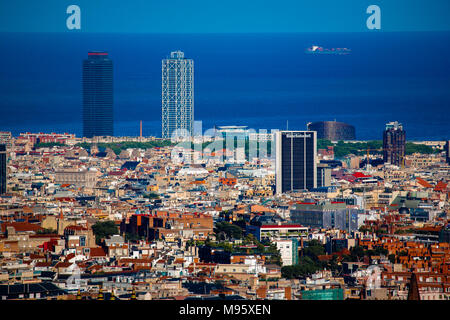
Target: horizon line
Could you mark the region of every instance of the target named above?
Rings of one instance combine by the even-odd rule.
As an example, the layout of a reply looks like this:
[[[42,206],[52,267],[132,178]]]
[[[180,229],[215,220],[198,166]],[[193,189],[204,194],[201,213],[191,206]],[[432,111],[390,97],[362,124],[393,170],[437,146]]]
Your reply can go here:
[[[75,30],[53,31],[8,31],[0,30],[0,33],[10,33],[51,34],[60,34],[64,33],[73,34],[140,34],[169,35],[243,35],[272,34],[297,34],[328,33],[336,34],[343,33],[359,33],[375,34],[384,33],[450,33],[450,29],[448,30],[407,30],[401,31],[397,30],[372,30],[350,31],[262,31],[240,32],[166,32],[144,31],[91,31]]]

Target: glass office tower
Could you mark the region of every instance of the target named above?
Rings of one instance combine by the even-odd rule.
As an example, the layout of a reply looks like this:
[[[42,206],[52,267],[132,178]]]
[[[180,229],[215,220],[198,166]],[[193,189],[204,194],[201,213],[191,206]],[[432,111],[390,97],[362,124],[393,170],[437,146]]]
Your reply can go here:
[[[387,125],[383,134],[383,159],[384,163],[389,163],[394,165],[401,166],[404,164],[405,149],[406,143],[406,134],[403,128],[402,124],[396,121],[385,124]]]
[[[445,146],[446,156],[446,160],[447,164],[450,164],[450,140],[447,140]]]
[[[194,112],[194,63],[192,59],[184,59],[184,52],[178,51],[170,53],[170,58],[162,60],[162,138],[170,138],[173,136],[191,136],[193,132]]]
[[[283,193],[289,191],[311,189],[317,187],[317,166],[316,162],[317,154],[317,132],[313,131],[280,131],[275,133],[276,153],[276,193]]]
[[[6,145],[4,144],[0,144],[0,194],[4,194],[6,193],[7,179],[7,166],[6,149]]]
[[[83,60],[83,74],[82,78],[83,96],[83,136],[90,138],[96,136],[114,136],[113,123],[113,63],[108,57],[108,53],[104,52],[88,52],[88,59]]]

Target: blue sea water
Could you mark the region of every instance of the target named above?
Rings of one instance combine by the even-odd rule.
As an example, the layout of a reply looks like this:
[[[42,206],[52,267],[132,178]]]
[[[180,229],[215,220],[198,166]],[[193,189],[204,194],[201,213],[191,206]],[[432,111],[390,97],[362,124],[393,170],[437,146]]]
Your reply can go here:
[[[63,33],[0,33],[0,130],[12,131],[14,135],[24,132],[69,132],[81,135],[82,129],[81,116],[81,64],[91,50],[107,50],[114,64],[114,114],[116,135],[139,135],[139,120],[143,121],[143,134],[161,136],[161,60],[175,50],[182,50],[188,58],[194,59],[195,71],[195,120],[202,120],[204,130],[217,125],[245,125],[255,129],[285,129],[288,120],[290,129],[304,130],[309,121],[335,120],[355,125],[357,139],[381,139],[385,122],[398,120],[403,123],[409,140],[450,138],[450,40],[450,32],[389,33],[385,32],[343,33],[253,34],[102,34],[67,32]],[[310,45],[319,45],[327,48],[346,47],[353,51],[348,55],[311,55],[304,52]]]

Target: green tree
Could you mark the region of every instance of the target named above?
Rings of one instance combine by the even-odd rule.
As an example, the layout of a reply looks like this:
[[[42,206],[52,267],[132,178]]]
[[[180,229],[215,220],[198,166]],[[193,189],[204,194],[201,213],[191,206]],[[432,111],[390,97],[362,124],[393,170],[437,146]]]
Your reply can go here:
[[[160,198],[158,194],[153,192],[152,192],[148,194],[146,194],[142,197],[149,199],[158,199]]]
[[[141,236],[137,235],[139,234],[129,233],[127,232],[125,235],[125,241],[129,241],[134,242],[141,240],[145,237]]]
[[[116,225],[113,221],[108,221],[100,222],[100,221],[96,223],[91,227],[96,238],[96,244],[100,246],[102,239],[104,239],[108,237],[120,233],[118,232],[118,228]]]
[[[38,230],[37,229],[36,234],[56,234],[57,232],[57,230],[50,228],[43,228],[45,229]]]
[[[262,253],[265,251],[265,247],[262,243],[258,242],[256,243],[257,249],[258,251]]]
[[[350,261],[360,261],[366,254],[366,253],[363,247],[359,246],[355,246],[350,249],[351,257],[352,260]]]
[[[249,233],[245,236],[244,242],[248,244],[256,244],[258,242],[256,238],[253,234]]]
[[[395,262],[396,264],[396,255],[394,254],[390,254],[388,257],[389,261],[394,264]]]
[[[408,256],[408,252],[405,250],[403,250],[399,252],[398,255],[399,256]]]
[[[229,252],[233,252],[233,247],[232,245],[228,243],[224,243],[223,246],[224,251]]]
[[[288,279],[299,278],[304,278],[311,275],[321,269],[321,267],[313,261],[310,257],[306,256],[305,256],[300,259],[300,260],[298,264],[291,266],[286,266],[281,268],[281,272],[283,277]]]
[[[271,243],[268,247],[266,251],[270,254],[268,261],[269,263],[274,264],[281,266],[282,264],[281,255],[279,250],[275,244]]]
[[[108,148],[112,149],[118,156],[121,151],[131,148],[136,149],[149,149],[157,147],[162,147],[175,145],[169,140],[156,140],[154,141],[143,142],[127,141],[123,142],[105,143],[98,143],[97,145],[100,151],[104,151],[107,147]],[[76,145],[85,149],[90,150],[92,144],[86,143],[80,143]]]
[[[217,222],[215,226],[214,231],[216,235],[217,238],[220,239],[225,240],[224,235],[230,239],[242,239],[243,237],[243,231],[239,226],[232,224],[228,222]]]
[[[375,251],[375,255],[386,255],[384,256],[388,255],[389,251],[386,249],[382,247],[378,246],[379,247],[376,247],[374,251]]]
[[[370,231],[371,233],[371,228],[369,226],[363,225],[359,228],[360,233],[361,232],[363,232]]]
[[[323,255],[325,254],[325,250],[324,246],[318,241],[316,240],[313,240],[309,241],[308,246],[303,249],[303,255],[308,257],[317,262],[319,260],[318,257],[319,255]]]

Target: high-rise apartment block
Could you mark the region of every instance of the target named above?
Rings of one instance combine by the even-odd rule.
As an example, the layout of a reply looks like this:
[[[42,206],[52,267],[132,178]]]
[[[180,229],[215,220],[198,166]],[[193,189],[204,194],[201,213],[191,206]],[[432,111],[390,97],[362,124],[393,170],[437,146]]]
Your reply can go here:
[[[394,165],[401,166],[404,164],[405,149],[406,143],[406,133],[403,129],[402,124],[396,121],[385,124],[387,125],[383,134],[383,159],[384,163],[389,163]]]

